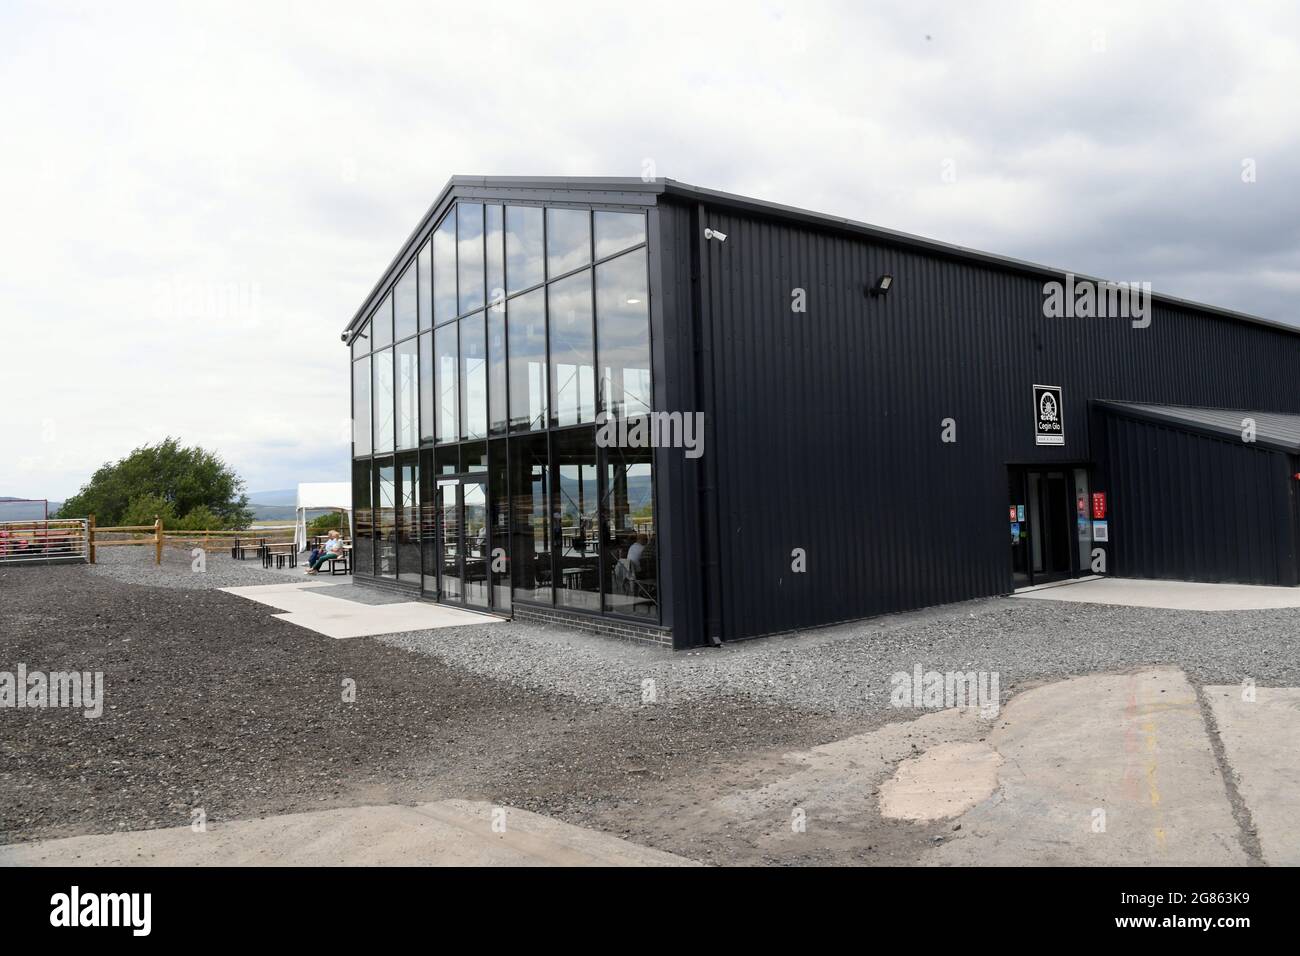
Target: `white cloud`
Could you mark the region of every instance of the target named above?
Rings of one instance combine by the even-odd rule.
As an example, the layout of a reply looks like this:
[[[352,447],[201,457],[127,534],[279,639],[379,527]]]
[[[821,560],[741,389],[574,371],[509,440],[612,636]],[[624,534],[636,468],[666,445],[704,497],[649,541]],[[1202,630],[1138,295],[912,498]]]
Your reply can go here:
[[[63,497],[101,463],[168,433],[221,451],[257,489],[346,476],[347,368],[338,333],[446,179],[454,173],[640,175],[642,159],[653,158],[658,174],[1087,272],[1155,282],[1156,289],[1293,321],[1300,231],[1299,149],[1292,97],[1300,86],[1299,17],[1285,4],[1199,6],[1192,16],[1179,4],[858,4],[453,5],[430,4],[6,5],[0,15],[0,151],[6,228],[0,236],[0,312],[7,400],[0,404],[0,494]],[[1258,182],[1240,182],[1242,159],[1257,161]]]

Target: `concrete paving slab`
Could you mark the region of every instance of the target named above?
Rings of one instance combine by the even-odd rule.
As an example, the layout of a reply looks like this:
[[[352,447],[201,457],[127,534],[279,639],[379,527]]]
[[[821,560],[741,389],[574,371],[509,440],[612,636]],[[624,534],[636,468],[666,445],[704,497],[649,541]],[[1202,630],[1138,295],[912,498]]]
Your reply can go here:
[[[1094,577],[1056,586],[1016,592],[1010,597],[1021,600],[1043,600],[1106,604],[1120,606],[1205,611],[1227,611],[1300,607],[1300,587],[1294,588],[1231,584],[1221,584],[1105,577]]]
[[[292,613],[277,614],[273,616],[332,638],[339,639],[480,624],[499,623],[499,618],[451,607],[422,602],[412,602],[382,605],[368,605],[322,598],[320,603],[313,603]]]
[[[1254,688],[1254,701],[1244,699],[1242,686],[1211,686],[1204,689],[1225,751],[1227,763],[1233,772],[1239,792],[1251,814],[1265,862],[1271,865],[1300,866],[1300,688]]]
[[[222,590],[275,608],[284,613],[271,616],[336,639],[398,633],[497,622],[499,618],[452,607],[425,602],[370,604],[339,598],[327,593],[332,582],[309,582],[229,588]]]
[[[951,840],[931,851],[924,862],[935,864],[1012,865],[1245,865],[1248,861],[1194,690],[1178,668],[1156,668],[1134,673],[1073,678],[1026,691],[1009,701],[988,741],[1004,760],[998,772],[998,793],[959,817],[960,829]]]
[[[371,806],[292,814],[210,825],[206,832],[196,833],[186,827],[86,836],[0,846],[0,866],[234,866],[257,865],[318,866],[348,865],[521,866],[696,866],[696,862],[526,811],[476,801],[447,800],[413,806]]]

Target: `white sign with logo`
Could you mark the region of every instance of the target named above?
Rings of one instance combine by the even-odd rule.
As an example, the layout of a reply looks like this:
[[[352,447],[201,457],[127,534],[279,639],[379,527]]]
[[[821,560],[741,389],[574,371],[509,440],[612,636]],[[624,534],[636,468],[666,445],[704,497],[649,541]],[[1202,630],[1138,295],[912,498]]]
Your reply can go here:
[[[1037,445],[1052,445],[1061,446],[1065,444],[1063,425],[1063,410],[1061,396],[1061,386],[1033,385],[1036,423],[1035,437]]]

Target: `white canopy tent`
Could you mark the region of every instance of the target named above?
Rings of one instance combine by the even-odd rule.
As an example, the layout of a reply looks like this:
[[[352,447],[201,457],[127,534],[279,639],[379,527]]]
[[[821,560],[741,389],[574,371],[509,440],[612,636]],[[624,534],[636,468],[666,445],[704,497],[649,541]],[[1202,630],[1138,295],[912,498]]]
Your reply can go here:
[[[352,537],[352,486],[347,482],[316,483],[299,483],[297,490],[295,542],[300,551],[305,549],[307,544],[306,523],[306,512],[310,510],[336,510],[345,512],[347,517],[344,533],[346,537]]]

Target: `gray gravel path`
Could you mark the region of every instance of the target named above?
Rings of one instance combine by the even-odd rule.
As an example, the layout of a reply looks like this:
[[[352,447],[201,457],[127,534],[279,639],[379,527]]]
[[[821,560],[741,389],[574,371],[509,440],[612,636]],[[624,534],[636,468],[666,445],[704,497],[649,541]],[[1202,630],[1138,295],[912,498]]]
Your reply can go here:
[[[651,690],[658,705],[700,703],[721,695],[810,712],[844,715],[898,715],[889,702],[890,676],[921,664],[926,671],[997,671],[1003,700],[1024,685],[1067,676],[1154,664],[1174,664],[1184,669],[1194,683],[1237,683],[1248,678],[1263,686],[1300,685],[1300,609],[1200,612],[999,598],[965,603],[709,649],[677,653],[547,626],[509,622],[390,635],[375,639],[522,689],[564,694],[586,702],[640,708]],[[191,574],[186,552],[167,552],[161,569],[132,549],[117,549],[91,571],[124,583],[166,587],[209,588],[303,580],[301,572],[263,570],[258,562],[235,562],[226,554],[209,555],[206,574]],[[373,604],[400,601],[405,597],[347,583],[337,576],[329,595]]]
[[[588,700],[641,706],[644,679],[653,679],[660,703],[706,700],[719,695],[735,696],[822,713],[862,714],[890,712],[890,675],[914,670],[998,672],[1002,699],[1018,688],[1044,680],[1157,663],[1180,665],[1195,683],[1238,683],[1248,678],[1260,685],[1293,686],[1300,682],[1300,611],[1294,609],[1239,612],[1188,612],[998,598],[686,653],[643,648],[547,627],[514,623],[391,635],[378,640],[433,656],[471,671],[528,688],[547,688]]]
[[[242,561],[232,559],[228,550],[211,552],[206,555],[205,571],[198,573],[192,570],[192,559],[189,550],[165,546],[162,566],[154,565],[152,549],[144,547],[110,547],[97,549],[96,564],[89,567],[90,573],[122,584],[185,589],[203,589],[275,584],[312,579],[305,575],[306,568],[302,564],[296,569],[263,569],[260,559],[252,558]],[[343,582],[351,579],[337,574],[332,581]],[[330,581],[332,576],[321,574],[319,580]]]

